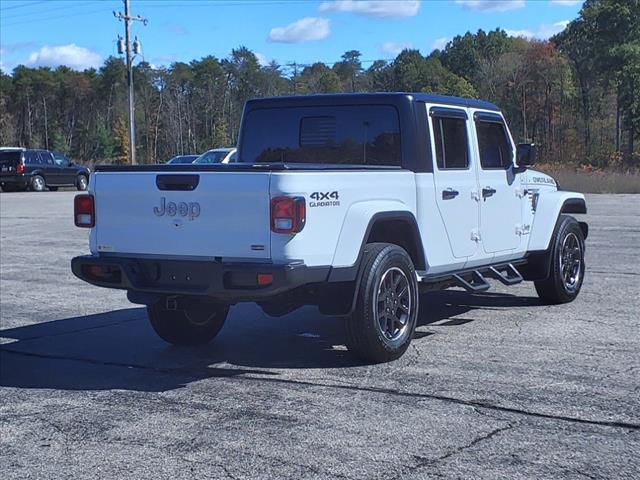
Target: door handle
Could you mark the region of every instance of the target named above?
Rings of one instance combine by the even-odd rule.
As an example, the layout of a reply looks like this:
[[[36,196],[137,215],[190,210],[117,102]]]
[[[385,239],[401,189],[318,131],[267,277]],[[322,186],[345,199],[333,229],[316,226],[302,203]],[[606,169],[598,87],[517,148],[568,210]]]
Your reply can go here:
[[[459,193],[458,191],[451,188],[446,189],[442,191],[442,196],[443,200],[446,200],[455,198]]]
[[[482,189],[482,192],[483,198],[486,198],[491,196],[495,194],[497,190],[491,187],[486,187]]]

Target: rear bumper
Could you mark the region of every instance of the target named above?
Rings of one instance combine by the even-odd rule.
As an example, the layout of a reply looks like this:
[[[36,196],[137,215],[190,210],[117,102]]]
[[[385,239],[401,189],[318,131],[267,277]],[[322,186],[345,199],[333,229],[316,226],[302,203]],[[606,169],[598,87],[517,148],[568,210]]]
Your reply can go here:
[[[13,186],[24,187],[28,186],[29,182],[29,177],[27,177],[22,174],[16,174],[12,175],[0,175],[0,185],[9,185]]]
[[[227,303],[233,303],[241,301],[256,301],[281,294],[306,284],[326,281],[331,267],[308,267],[301,262],[293,262],[285,264],[241,262],[226,262],[183,260],[163,260],[121,257],[80,256],[72,259],[71,266],[73,273],[79,278],[93,285],[109,288],[128,290],[130,299],[136,303],[149,303],[162,296],[200,296]],[[258,274],[263,278],[272,278],[269,284],[258,285]]]

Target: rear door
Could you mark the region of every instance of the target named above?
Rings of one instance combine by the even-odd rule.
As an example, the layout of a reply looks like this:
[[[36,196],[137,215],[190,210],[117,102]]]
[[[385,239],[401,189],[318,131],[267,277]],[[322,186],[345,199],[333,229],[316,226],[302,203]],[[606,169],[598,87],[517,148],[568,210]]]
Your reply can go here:
[[[239,259],[270,259],[270,203],[269,194],[270,172],[212,172],[170,173],[119,171],[115,172],[99,172],[94,175],[94,192],[96,200],[96,232],[97,250],[106,253],[145,255]]]
[[[454,257],[461,258],[473,256],[478,249],[478,230],[479,210],[478,203],[474,198],[477,192],[477,180],[469,144],[470,137],[466,109],[431,107],[429,113],[435,156],[434,174],[437,205],[444,224]]]
[[[47,151],[42,150],[37,153],[39,154],[42,174],[45,179],[45,183],[48,185],[60,185],[62,182],[62,170],[55,162],[51,153]]]
[[[35,170],[42,170],[43,166],[42,161],[37,151],[33,150],[28,150],[24,152],[25,164],[25,173],[29,174]]]
[[[495,113],[483,112],[474,112],[474,119],[479,165],[478,172],[480,199],[480,230],[484,252],[489,253],[501,252],[515,249],[519,246],[521,237],[522,209],[522,198],[520,180],[520,175],[516,175],[514,171],[514,149],[505,123],[501,116]]]

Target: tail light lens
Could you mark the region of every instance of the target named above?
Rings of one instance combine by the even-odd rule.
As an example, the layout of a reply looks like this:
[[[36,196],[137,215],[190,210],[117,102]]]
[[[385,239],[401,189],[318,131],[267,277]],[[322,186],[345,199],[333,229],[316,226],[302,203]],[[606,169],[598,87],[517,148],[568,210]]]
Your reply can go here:
[[[93,195],[87,194],[80,194],[75,197],[74,202],[74,217],[76,227],[91,228],[95,226],[95,204]]]
[[[306,220],[306,205],[304,197],[274,197],[271,201],[271,229],[273,233],[289,234],[301,232],[304,227]]]
[[[25,169],[25,167],[23,163],[18,163],[16,167],[16,172],[17,174],[21,174],[24,173]]]

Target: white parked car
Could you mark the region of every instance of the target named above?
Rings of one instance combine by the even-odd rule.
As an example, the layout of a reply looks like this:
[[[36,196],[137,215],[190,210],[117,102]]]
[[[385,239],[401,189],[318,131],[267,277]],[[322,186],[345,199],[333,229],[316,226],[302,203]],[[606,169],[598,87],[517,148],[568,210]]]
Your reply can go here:
[[[201,165],[212,164],[223,164],[234,163],[236,160],[236,156],[237,148],[217,148],[208,151],[198,157],[193,163]]]
[[[100,166],[91,178],[90,193],[75,198],[75,225],[89,228],[90,255],[73,258],[72,271],[93,285],[127,290],[131,302],[147,305],[151,325],[164,340],[177,344],[208,343],[221,330],[231,304],[247,301],[256,302],[270,315],[283,315],[304,304],[316,304],[323,313],[345,316],[347,347],[358,356],[376,362],[396,359],[407,350],[416,324],[420,291],[458,286],[477,293],[489,288],[488,277],[507,285],[530,279],[544,303],[571,302],[579,293],[585,275],[584,253],[588,227],[568,214],[587,212],[583,194],[560,190],[552,177],[531,169],[535,152],[531,144],[515,145],[499,108],[489,102],[434,95],[389,93],[286,97],[250,100],[245,106],[236,162],[227,165],[147,166]]]

